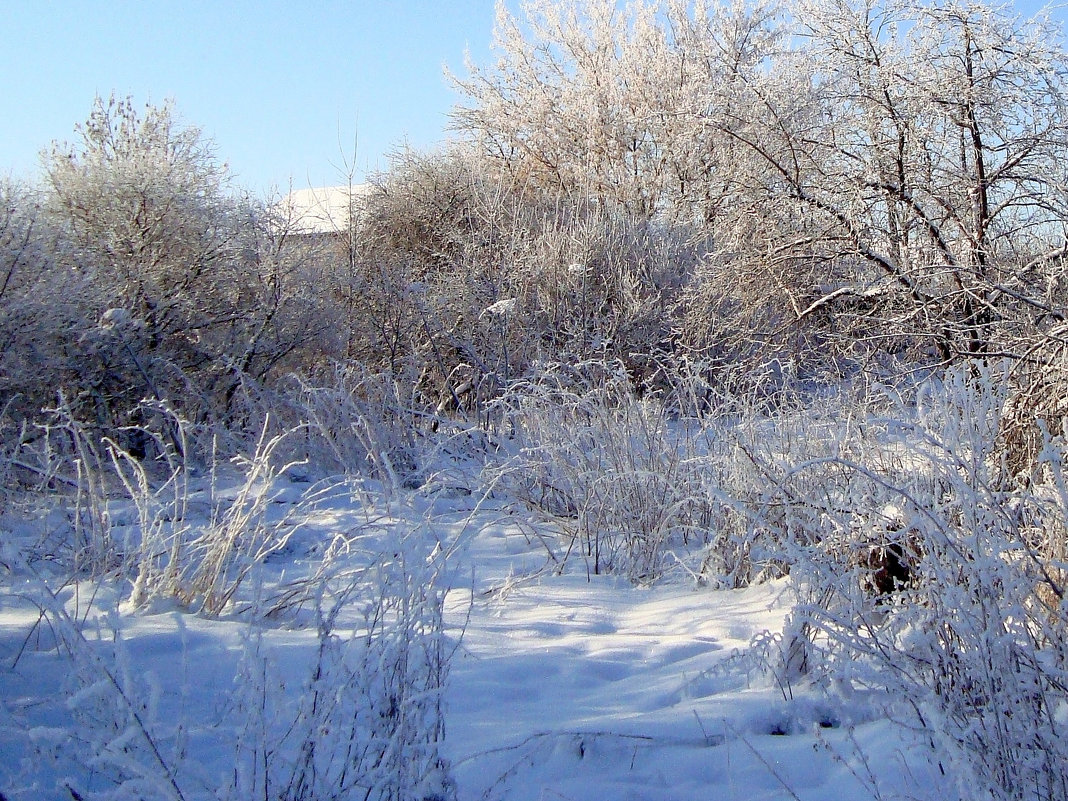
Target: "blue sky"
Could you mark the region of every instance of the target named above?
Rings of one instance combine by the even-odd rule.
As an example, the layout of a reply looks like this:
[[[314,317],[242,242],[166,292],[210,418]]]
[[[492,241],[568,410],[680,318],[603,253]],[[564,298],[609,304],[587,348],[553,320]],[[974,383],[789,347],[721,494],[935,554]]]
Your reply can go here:
[[[341,163],[358,135],[357,164],[360,173],[388,164],[382,156],[403,140],[422,149],[442,139],[448,111],[457,100],[443,76],[443,64],[462,74],[465,47],[482,63],[488,58],[494,14],[494,0],[297,0],[283,1],[125,0],[0,0],[0,87],[0,173],[31,179],[37,175],[40,151],[54,140],[74,140],[74,126],[88,116],[95,95],[130,95],[139,103],[173,99],[182,121],[199,127],[215,142],[219,159],[229,164],[239,184],[257,192],[313,185],[343,183]]]
[[[132,96],[137,103],[174,100],[182,120],[200,128],[215,142],[219,159],[228,163],[239,185],[258,192],[344,183],[344,163],[357,136],[357,178],[388,164],[384,155],[403,141],[422,149],[442,140],[448,111],[458,99],[443,77],[443,64],[461,73],[465,48],[479,64],[489,59],[495,0],[141,0],[0,0],[0,173],[33,180],[38,170],[38,155],[52,140],[73,140],[75,125],[86,118],[96,95]],[[1040,5],[1034,0],[1019,0],[1019,10],[1032,13]]]

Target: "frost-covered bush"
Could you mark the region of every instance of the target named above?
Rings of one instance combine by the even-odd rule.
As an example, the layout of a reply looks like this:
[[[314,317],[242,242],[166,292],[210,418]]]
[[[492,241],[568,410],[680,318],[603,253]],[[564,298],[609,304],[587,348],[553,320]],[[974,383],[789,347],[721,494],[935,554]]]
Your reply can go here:
[[[185,760],[188,720],[168,718],[160,708],[162,686],[158,675],[142,673],[134,665],[118,613],[113,608],[90,621],[71,614],[59,598],[46,589],[37,594],[43,617],[55,639],[56,656],[70,662],[62,690],[57,693],[60,709],[52,709],[52,698],[45,702],[46,712],[52,712],[49,726],[35,726],[28,731],[28,739],[37,753],[37,776],[27,789],[32,793],[63,793],[72,798],[90,798],[102,801],[191,801],[197,776],[196,766]],[[52,773],[58,778],[56,787],[42,786],[40,776]]]
[[[780,575],[788,570],[787,548],[811,505],[808,497],[839,493],[840,473],[827,459],[846,454],[873,453],[874,432],[860,427],[850,392],[816,396],[780,391],[774,396],[751,390],[745,395],[709,385],[698,366],[660,363],[655,383],[664,390],[642,392],[621,361],[591,361],[575,365],[547,364],[528,380],[514,382],[489,409],[499,449],[487,472],[493,483],[559,524],[567,534],[570,552],[583,554],[591,571],[623,574],[636,581],[655,580],[670,566],[680,566],[703,583],[734,587]],[[790,465],[824,460],[825,469],[791,473]]]
[[[1013,392],[1007,403],[999,431],[1000,445],[1005,453],[1006,465],[1013,474],[1025,478],[1039,466],[1039,457],[1048,434],[1060,432],[1068,418],[1068,350],[1063,337],[1065,330],[1061,328],[1042,338],[1032,349],[1032,357],[1013,366]]]
[[[445,734],[444,692],[452,648],[443,630],[444,556],[426,528],[407,529],[399,525],[388,532],[368,566],[352,568],[347,558],[360,543],[337,541],[327,553],[316,581],[309,587],[316,610],[318,645],[314,660],[294,706],[285,707],[272,695],[270,659],[255,640],[249,640],[243,667],[253,680],[240,689],[239,708],[252,725],[237,738],[235,778],[226,798],[272,797],[292,801],[447,801],[455,795],[448,767],[439,750]]]
[[[170,105],[136,108],[130,100],[97,100],[75,143],[54,143],[43,158],[43,186],[32,191],[4,182],[0,188],[0,398],[16,419],[36,421],[41,408],[53,405],[61,389],[75,416],[99,435],[120,439],[124,428],[143,426],[142,400],[172,404],[188,419],[242,427],[248,414],[245,389],[249,384],[266,385],[298,366],[309,369],[326,355],[337,355],[336,315],[330,294],[319,292],[325,267],[323,252],[292,237],[292,221],[232,188],[230,177],[199,130],[182,124]]]
[[[18,730],[17,747],[0,773],[0,794],[18,801],[52,796],[102,801],[244,801],[252,797],[296,801],[448,801],[456,796],[449,768],[440,751],[445,732],[444,693],[453,646],[445,634],[443,614],[445,556],[429,528],[398,525],[374,536],[338,537],[311,578],[286,593],[292,604],[274,613],[293,625],[304,617],[293,598],[298,594],[315,609],[315,631],[275,631],[267,628],[266,608],[252,600],[241,655],[222,649],[212,652],[213,665],[191,664],[184,650],[188,635],[183,614],[161,619],[153,628],[158,637],[175,624],[184,649],[168,677],[145,669],[144,635],[126,632],[133,623],[116,608],[116,596],[108,591],[84,606],[73,605],[76,593],[55,594],[42,585],[26,593],[41,609],[41,618],[17,657],[56,681],[55,692],[28,707],[2,708],[5,739]]]
[[[718,402],[733,413],[733,422],[723,433],[731,448],[721,492],[732,501],[733,525],[746,530],[746,544],[756,566],[776,563],[786,572],[792,560],[791,547],[798,542],[834,550],[842,543],[856,543],[861,550],[873,546],[880,530],[890,525],[877,493],[872,494],[866,475],[874,472],[890,482],[908,475],[908,466],[896,450],[885,447],[887,431],[897,424],[882,414],[878,388],[841,386],[808,392],[776,391],[770,398],[757,391],[721,397]],[[835,515],[847,517],[844,524]]]
[[[635,373],[651,372],[654,352],[669,350],[675,302],[697,259],[700,247],[687,239],[688,232],[594,202],[581,193],[553,193],[500,170],[459,145],[437,154],[398,153],[388,171],[378,177],[357,233],[360,246],[357,270],[363,301],[354,308],[353,330],[364,343],[357,356],[367,364],[393,369],[399,357],[415,354],[426,368],[426,383],[440,399],[469,413],[539,361],[580,361],[603,357],[625,359]]]
[[[507,458],[490,468],[498,484],[561,524],[569,539],[568,550],[574,549],[585,558],[590,572],[622,574],[634,581],[653,581],[669,566],[672,549],[697,549],[707,541],[711,513],[704,460],[694,448],[683,427],[674,424],[659,401],[637,399],[624,367],[619,362],[595,362],[575,366],[549,365],[534,379],[513,384],[494,408]]]
[[[300,378],[295,396],[291,401],[294,414],[305,421],[306,455],[312,463],[331,472],[359,473],[376,477],[395,489],[418,478],[425,447],[422,441],[425,434],[436,425],[435,408],[425,398],[418,387],[419,375],[411,368],[396,373],[372,371],[358,364],[336,364],[332,370],[315,378]]]
[[[150,443],[155,459],[146,460],[108,437],[98,440],[64,405],[52,410],[46,423],[41,423],[35,445],[19,455],[14,468],[37,478],[37,490],[63,519],[50,536],[25,547],[23,556],[32,563],[47,561],[76,579],[130,581],[130,603],[137,608],[158,599],[173,599],[204,614],[217,615],[226,609],[252,570],[272,554],[283,548],[318,503],[337,490],[334,482],[306,484],[298,500],[279,509],[276,503],[291,484],[289,473],[298,463],[288,458],[288,441],[303,434],[302,428],[276,432],[269,419],[248,449],[231,455],[219,448],[209,448],[204,470],[191,455],[198,430],[165,406],[153,409],[157,426],[137,429],[137,440]]]
[[[280,483],[295,464],[282,462],[277,454],[292,431],[271,435],[265,427],[251,452],[214,466],[205,493],[191,487],[187,464],[172,460],[166,480],[154,483],[139,461],[109,442],[108,453],[112,467],[137,513],[137,533],[127,534],[128,568],[132,575],[131,603],[138,607],[156,598],[172,598],[207,615],[218,615],[230,605],[248,575],[269,556],[284,547],[324,492],[324,487],[310,486],[288,514],[272,514],[272,505],[281,493]],[[202,506],[207,519],[198,519],[191,506]]]
[[[64,333],[78,327],[81,318],[80,301],[88,290],[84,276],[55,269],[54,262],[57,254],[52,246],[53,233],[41,208],[41,193],[3,178],[0,182],[0,393],[3,414],[17,423],[38,412],[43,392],[53,392],[63,371],[69,351],[64,342]],[[55,402],[52,394],[46,402]]]
[[[837,480],[819,482],[834,491],[796,499],[792,509],[794,578],[801,595],[791,628],[805,654],[787,666],[794,679],[807,671],[844,691],[875,693],[900,723],[923,734],[961,780],[961,798],[1068,799],[1068,730],[1068,610],[1064,540],[1068,515],[1068,488],[1062,475],[1067,453],[1062,435],[1048,436],[1038,456],[1046,478],[1025,483],[1014,481],[1000,444],[1000,424],[1008,396],[1004,374],[975,364],[922,391],[908,421],[903,408],[895,425],[885,427],[884,450],[896,453],[903,470],[894,472],[843,456],[791,465],[793,476],[830,472]]]

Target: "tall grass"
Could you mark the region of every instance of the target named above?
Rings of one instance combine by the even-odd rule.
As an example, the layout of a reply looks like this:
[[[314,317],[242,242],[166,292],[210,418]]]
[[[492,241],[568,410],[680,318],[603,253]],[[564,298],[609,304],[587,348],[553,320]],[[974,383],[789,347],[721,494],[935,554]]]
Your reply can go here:
[[[513,384],[494,408],[504,457],[491,465],[489,473],[507,492],[555,520],[566,533],[569,551],[581,556],[592,574],[618,573],[636,582],[654,581],[667,569],[671,548],[696,549],[707,542],[712,514],[704,474],[705,460],[657,401],[638,399],[620,363],[590,362],[576,366],[550,365],[530,380]]]

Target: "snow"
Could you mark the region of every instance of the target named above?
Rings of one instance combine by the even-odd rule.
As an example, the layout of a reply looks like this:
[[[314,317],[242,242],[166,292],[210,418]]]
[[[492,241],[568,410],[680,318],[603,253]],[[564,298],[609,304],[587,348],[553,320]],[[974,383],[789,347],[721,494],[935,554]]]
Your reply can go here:
[[[365,559],[377,540],[398,526],[435,538],[450,556],[444,619],[452,656],[447,688],[444,749],[459,799],[691,801],[695,799],[844,799],[899,792],[920,798],[943,798],[947,781],[906,733],[874,713],[862,696],[837,700],[810,687],[781,687],[773,677],[774,649],[753,648],[754,643],[775,644],[793,595],[784,580],[740,590],[715,591],[676,579],[640,589],[618,578],[590,575],[579,558],[560,571],[529,521],[464,494],[383,498],[367,491],[335,493],[307,512],[299,531],[264,567],[260,592],[269,598],[273,587],[314,571],[318,554],[337,532],[360,533],[353,560]],[[64,587],[59,598],[71,618],[82,622],[86,640],[105,650],[121,629],[121,680],[143,691],[142,719],[158,721],[164,757],[177,757],[188,798],[219,798],[235,772],[233,742],[249,732],[241,698],[251,675],[241,664],[255,629],[240,612],[210,620],[173,603],[106,617],[101,613],[121,600],[116,586],[83,584]],[[70,738],[84,737],[112,757],[136,745],[141,731],[132,725],[94,741],[69,715],[111,702],[108,678],[72,689],[72,664],[55,649],[56,637],[31,601],[41,581],[28,571],[14,570],[0,584],[0,790],[9,801],[71,797],[65,786],[94,786],[93,777],[74,775],[63,755]],[[259,628],[269,685],[279,696],[278,708],[299,702],[317,647],[315,626],[297,614]],[[299,491],[278,493],[276,505],[297,504]],[[146,780],[125,790],[145,793]]]
[[[762,631],[781,629],[791,593],[782,581],[744,590],[714,591],[675,584],[640,590],[613,578],[544,574],[473,602],[460,649],[452,664],[448,751],[463,798],[536,799],[746,799],[767,798],[843,799],[866,794],[855,776],[847,710],[832,711],[810,696],[787,700],[747,656],[751,639]],[[873,750],[882,751],[897,735],[887,722],[870,723],[857,709],[855,716]],[[462,622],[471,599],[461,592],[450,596],[451,617]]]
[[[518,302],[517,298],[506,298],[498,301],[485,308],[481,314],[480,318],[487,316],[495,318],[504,318],[513,315],[516,310]]]

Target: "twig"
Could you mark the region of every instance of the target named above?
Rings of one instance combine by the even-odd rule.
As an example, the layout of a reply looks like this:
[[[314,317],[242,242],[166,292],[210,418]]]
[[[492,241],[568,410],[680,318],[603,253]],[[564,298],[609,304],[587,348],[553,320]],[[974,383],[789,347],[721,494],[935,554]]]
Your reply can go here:
[[[782,777],[771,763],[751,744],[749,740],[728,722],[724,721],[727,727],[750,751],[754,755],[790,796],[795,801],[802,801],[796,793]]]
[[[532,734],[517,743],[510,745],[497,747],[476,753],[452,762],[455,767],[485,756],[519,750],[532,742],[549,738],[569,738],[580,737],[587,738],[606,737],[652,743],[658,742],[656,738],[646,735],[625,734],[606,731],[545,731]]]

